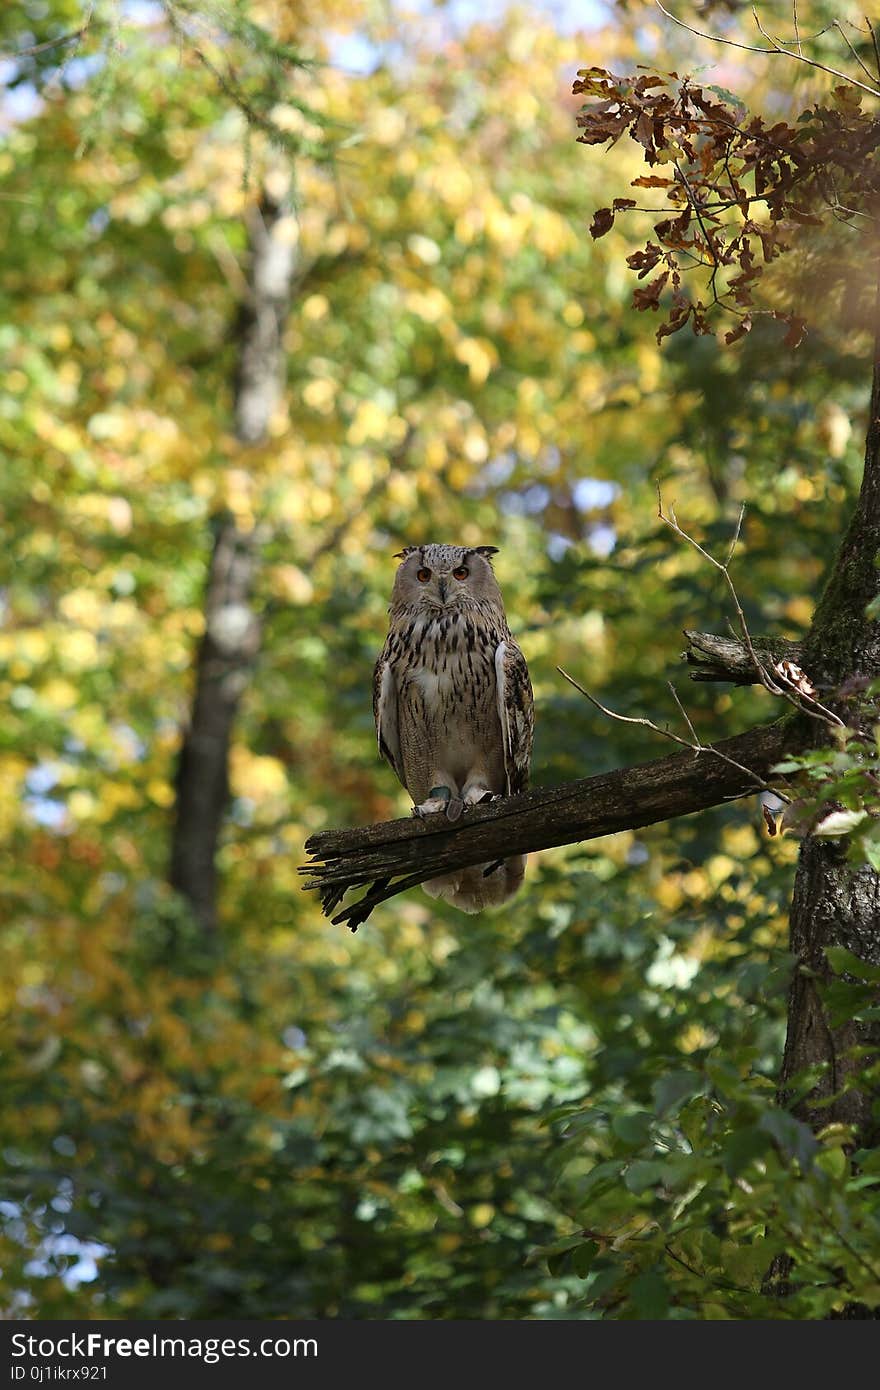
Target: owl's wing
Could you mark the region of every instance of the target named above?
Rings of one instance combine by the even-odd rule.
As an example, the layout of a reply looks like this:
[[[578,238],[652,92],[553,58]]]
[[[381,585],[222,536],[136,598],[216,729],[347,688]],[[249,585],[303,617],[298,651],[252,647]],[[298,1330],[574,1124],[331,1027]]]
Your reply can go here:
[[[515,795],[525,790],[528,782],[534,723],[533,694],[525,657],[515,641],[509,636],[499,644],[495,654],[496,685],[498,709],[503,733],[505,769],[508,795]]]
[[[374,669],[373,690],[373,709],[380,754],[388,761],[400,781],[404,786],[403,765],[400,745],[398,720],[397,687],[393,665],[385,648],[379,658]]]

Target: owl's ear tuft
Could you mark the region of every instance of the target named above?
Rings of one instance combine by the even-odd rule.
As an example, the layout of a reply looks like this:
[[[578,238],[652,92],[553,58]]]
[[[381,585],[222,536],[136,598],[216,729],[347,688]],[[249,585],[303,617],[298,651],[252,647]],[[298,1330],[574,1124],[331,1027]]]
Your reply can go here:
[[[488,558],[497,553],[499,548],[494,546],[479,546],[475,548],[476,553],[480,554]]]
[[[416,546],[409,546],[395,553],[393,558],[399,558],[404,559],[420,548]]]

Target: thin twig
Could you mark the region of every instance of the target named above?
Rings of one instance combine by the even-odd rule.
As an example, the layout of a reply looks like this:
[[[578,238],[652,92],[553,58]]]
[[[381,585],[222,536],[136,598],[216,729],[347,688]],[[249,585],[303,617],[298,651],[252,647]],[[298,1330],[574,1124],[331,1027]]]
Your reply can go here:
[[[873,80],[873,75],[860,56],[852,43],[844,31],[842,24],[839,20],[834,20],[834,26],[838,31],[846,44],[855,60],[869,79]]]
[[[674,504],[670,507],[668,516],[664,513],[660,484],[658,480],[657,485],[658,509],[658,517],[699,553],[709,563],[723,575],[740,624],[742,636],[752,661],[763,685],[772,694],[781,696],[784,692],[773,681],[762,665],[755,651],[742,607],[729,573],[729,567],[741,530],[743,515],[742,510],[738,520],[733,541],[726,560],[723,564],[715,558],[680,526],[674,513]]]
[[[0,59],[7,61],[16,61],[21,58],[33,56],[62,45],[80,40],[86,32],[90,23],[90,19],[78,29],[59,37],[13,51],[0,53]]]
[[[667,685],[680,712],[685,721],[694,741],[694,746],[700,745],[701,743],[690,718],[678,694],[672,681],[667,681]]]
[[[735,532],[726,560],[722,563],[713,556],[680,526],[675,515],[674,504],[670,506],[668,516],[664,511],[659,481],[657,487],[659,518],[722,574],[737,615],[741,636],[761,683],[770,694],[785,699],[796,708],[807,713],[833,727],[844,727],[844,721],[818,701],[806,695],[776,669],[772,677],[762,664],[755,650],[742,606],[729,572],[729,568],[741,531],[744,509],[740,513]]]
[[[880,80],[880,44],[879,46],[876,32],[869,18],[866,16],[866,22],[872,42],[878,74],[878,80]]]
[[[785,802],[789,804],[791,799],[777,788],[767,783],[751,770],[710,745],[703,744],[696,733],[690,720],[686,714],[677,695],[673,688],[673,695],[693,736],[693,742],[683,738],[667,727],[662,727],[649,718],[623,715],[606,707],[562,668],[557,666],[557,671],[601,712],[607,717],[618,722],[642,725],[661,736],[693,751],[697,756],[701,753],[709,753],[719,758],[751,779],[759,790],[771,792]]]
[[[746,508],[745,503],[742,503],[734,532],[725,562],[725,569],[730,565],[737,545],[739,541]]]
[[[234,73],[224,74],[190,35],[176,10],[176,0],[161,0],[171,28],[183,48],[188,46],[196,58],[213,78],[222,92],[241,113],[249,126],[262,130],[276,146],[289,154],[292,142],[286,132],[268,117],[254,107],[242,90]]]
[[[755,24],[759,31],[774,47],[775,52],[801,62],[818,70],[823,71],[867,92],[876,98],[880,96],[880,88],[864,84],[851,75],[798,53],[794,53],[789,49],[779,43],[762,25],[756,9],[752,7],[752,13]],[[835,27],[837,21],[833,21],[828,27]]]
[[[228,285],[239,300],[245,300],[249,293],[248,281],[236,257],[219,229],[213,229],[206,238],[206,242],[217,263]]]
[[[840,1242],[844,1247],[872,1278],[876,1282],[880,1277],[880,1269],[872,1264],[859,1250],[850,1243],[843,1233],[831,1220],[823,1209],[820,1202],[816,1208],[816,1212],[826,1227]]]
[[[695,214],[710,256],[713,266],[709,284],[714,303],[719,304],[720,300],[715,287],[716,278],[721,267],[721,263],[715,245],[703,219],[700,206],[685,174],[676,160],[674,164],[677,174],[685,190],[689,203]]]
[[[695,36],[744,51],[768,54],[779,54],[826,73],[863,90],[875,97],[880,97],[880,87],[869,86],[853,77],[819,61],[808,57],[801,52],[792,50],[783,46],[777,41],[762,27],[756,11],[752,11],[759,32],[770,42],[771,47],[752,45],[697,29],[679,18],[666,9],[660,0],[655,0],[655,4],[665,17]],[[811,37],[818,38],[833,26],[833,22]]]
[[[694,36],[744,51],[771,54],[779,50],[761,46],[745,44],[741,41],[727,38],[723,36],[700,30],[680,19],[663,6],[660,0],[655,0],[656,6],[668,19]],[[808,38],[817,39],[826,33],[828,29],[832,27],[832,22]],[[795,57],[798,55],[790,54]]]
[[[722,1278],[718,1278],[698,1269],[673,1250],[671,1244],[667,1242],[664,1246],[665,1253],[674,1261],[705,1284],[715,1288],[747,1295],[754,1293],[751,1289],[728,1281]]]

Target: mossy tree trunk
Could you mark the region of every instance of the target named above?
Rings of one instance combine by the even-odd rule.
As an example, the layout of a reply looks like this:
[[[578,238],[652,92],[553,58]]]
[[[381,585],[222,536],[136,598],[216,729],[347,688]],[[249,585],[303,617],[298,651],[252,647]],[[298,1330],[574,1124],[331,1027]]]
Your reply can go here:
[[[831,976],[825,953],[828,947],[840,946],[872,965],[880,966],[880,875],[869,867],[856,867],[846,862],[845,843],[807,837],[802,845],[791,908],[791,948],[797,962],[789,999],[788,1028],[782,1074],[782,1089],[803,1068],[825,1063],[824,1076],[800,1106],[801,1115],[816,1127],[836,1121],[855,1125],[857,1143],[871,1146],[880,1139],[880,1119],[873,1113],[873,1097],[847,1081],[865,1066],[864,1048],[880,1050],[880,1024],[851,1022],[832,1028],[821,987]],[[858,503],[803,648],[803,663],[827,704],[844,683],[859,677],[875,680],[880,674],[880,623],[866,617],[866,608],[880,593],[880,372],[880,330],[875,337],[872,392],[866,442],[864,474]],[[816,724],[812,742],[827,742],[827,730]]]

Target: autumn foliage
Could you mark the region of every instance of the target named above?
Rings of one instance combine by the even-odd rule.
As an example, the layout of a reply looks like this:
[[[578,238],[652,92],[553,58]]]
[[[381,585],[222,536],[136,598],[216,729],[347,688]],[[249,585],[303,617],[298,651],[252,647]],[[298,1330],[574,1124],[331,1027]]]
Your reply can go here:
[[[857,226],[880,205],[880,175],[875,155],[880,145],[880,122],[872,111],[863,110],[864,92],[854,85],[834,86],[828,101],[806,108],[794,123],[751,115],[731,93],[670,73],[618,78],[600,67],[580,70],[573,91],[588,98],[578,117],[582,144],[613,146],[625,133],[640,146],[651,172],[631,179],[632,188],[653,190],[669,204],[669,212],[654,221],[653,238],[626,259],[640,281],[654,277],[632,294],[636,310],[665,310],[657,335],[659,340],[689,324],[696,335],[712,332],[717,310],[737,319],[723,336],[731,344],[751,330],[755,313],[769,313],[786,324],[784,348],[797,348],[806,328],[806,318],[792,310],[755,307],[763,270],[796,244],[803,229],[820,227],[826,214]],[[594,239],[608,233],[618,212],[637,207],[637,198],[618,198],[595,213],[590,229]],[[687,275],[703,269],[707,289],[689,293]]]
[[[641,725],[609,725],[556,672],[559,664],[623,712],[683,723],[665,682],[683,672],[680,629],[723,627],[727,600],[713,573],[656,518],[656,479],[704,544],[722,555],[748,501],[734,577],[753,628],[799,641],[858,488],[868,393],[860,337],[814,319],[795,356],[757,308],[804,317],[774,274],[821,204],[820,151],[850,133],[866,157],[834,168],[840,205],[874,178],[868,102],[837,105],[774,134],[701,79],[616,82],[611,67],[690,70],[694,58],[644,15],[575,36],[530,10],[462,26],[437,6],[394,24],[363,3],[97,6],[86,29],[78,0],[0,6],[5,81],[0,308],[0,514],[0,701],[0,1097],[2,1315],[47,1318],[810,1318],[877,1298],[877,1159],[840,1123],[816,1132],[776,1102],[789,982],[788,908],[797,841],[768,834],[753,798],[674,823],[541,853],[511,908],[466,921],[414,891],[379,907],[356,937],[326,921],[296,873],[313,832],[406,816],[409,806],[375,752],[369,675],[384,632],[394,552],[419,538],[499,545],[498,575],[536,686],[535,786],[547,787],[658,756],[657,738]],[[236,716],[217,865],[217,926],[206,933],[168,881],[178,762],[190,712],[214,529],[222,515],[255,540],[260,642]],[[247,219],[293,156],[296,179],[287,229],[298,267],[283,336],[287,379],[264,442],[245,447],[232,429],[237,327],[249,280]],[[677,681],[692,726],[708,741],[773,717],[769,694]],[[657,348],[653,317],[631,313],[627,258],[666,325],[754,325],[729,354],[687,333]],[[858,964],[838,956],[829,997],[844,1018],[875,1006]],[[770,1260],[796,1252],[802,1279],[787,1302],[761,1293]],[[589,52],[583,137],[615,144],[613,161],[578,147],[572,77]],[[761,105],[786,93],[744,64],[725,80]],[[663,200],[660,213],[612,215],[626,193]],[[715,289],[685,299],[690,266]]]

